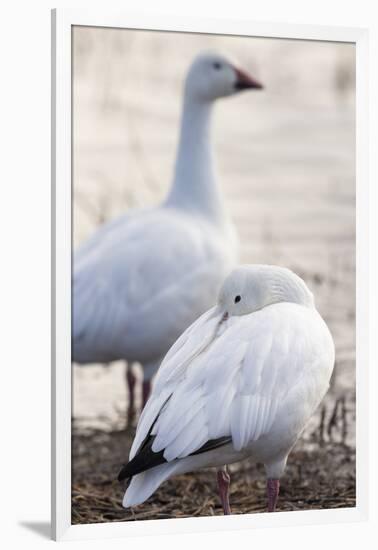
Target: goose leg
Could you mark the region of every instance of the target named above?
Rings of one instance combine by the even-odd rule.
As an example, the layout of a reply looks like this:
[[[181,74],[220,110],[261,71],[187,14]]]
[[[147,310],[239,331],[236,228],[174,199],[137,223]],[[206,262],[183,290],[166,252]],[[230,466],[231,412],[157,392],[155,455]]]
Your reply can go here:
[[[135,395],[136,377],[133,371],[132,365],[131,363],[126,365],[126,377],[128,396],[127,422],[127,425],[130,426],[133,422],[135,418],[136,413],[135,402]]]
[[[268,508],[268,512],[274,512],[276,508],[277,501],[279,493],[280,484],[279,479],[276,479],[268,478],[267,483],[267,490]]]
[[[223,468],[217,471],[217,476],[218,488],[221,502],[223,507],[224,515],[231,515],[231,510],[229,502],[229,496],[230,476],[227,471],[227,467],[225,465]]]
[[[143,381],[142,388],[142,411],[147,402],[151,391],[151,380],[145,380],[147,381]]]
[[[152,386],[152,381],[155,374],[156,373],[161,362],[161,357],[160,359],[149,362],[142,365],[143,369],[143,373],[142,396],[142,411],[149,398],[151,392]]]

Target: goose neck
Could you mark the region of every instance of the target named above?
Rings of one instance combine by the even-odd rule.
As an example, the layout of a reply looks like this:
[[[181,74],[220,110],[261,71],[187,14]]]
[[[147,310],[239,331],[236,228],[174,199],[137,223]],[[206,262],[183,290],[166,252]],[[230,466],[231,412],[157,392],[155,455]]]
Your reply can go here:
[[[167,204],[204,214],[209,218],[219,220],[223,218],[224,212],[221,195],[214,172],[211,138],[211,121],[213,109],[213,102],[197,101],[185,96],[182,114],[180,134],[172,188],[167,200]]]

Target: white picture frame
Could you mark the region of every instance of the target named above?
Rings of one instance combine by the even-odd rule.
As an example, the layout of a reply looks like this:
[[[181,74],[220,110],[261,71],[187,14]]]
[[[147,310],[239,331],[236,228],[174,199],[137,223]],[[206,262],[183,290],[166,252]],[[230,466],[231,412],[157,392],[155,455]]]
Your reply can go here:
[[[261,23],[245,20],[223,20],[199,18],[150,16],[135,12],[52,10],[52,182],[53,256],[52,337],[52,536],[56,540],[100,539],[148,534],[183,533],[266,527],[318,524],[361,521],[368,517],[368,434],[367,429],[369,406],[368,400],[369,370],[368,313],[369,222],[368,153],[368,35],[367,29],[323,26]],[[356,321],[357,337],[356,341],[357,447],[357,503],[355,508],[311,511],[298,511],[287,514],[263,514],[222,517],[194,518],[101,524],[71,525],[71,252],[71,61],[71,28],[76,25],[205,33],[261,37],[270,37],[356,43],[356,208],[357,240]]]

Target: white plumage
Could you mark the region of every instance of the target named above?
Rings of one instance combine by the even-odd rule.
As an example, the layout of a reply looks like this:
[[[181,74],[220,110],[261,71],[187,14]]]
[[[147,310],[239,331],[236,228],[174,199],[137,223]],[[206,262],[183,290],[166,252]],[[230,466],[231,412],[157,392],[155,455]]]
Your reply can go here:
[[[203,304],[207,304],[219,286],[218,278],[228,271],[234,259],[232,247],[227,238],[227,231],[218,230],[199,216],[194,224],[194,216],[190,216],[173,208],[163,207],[125,217],[122,225],[107,229],[96,241],[91,249],[88,244],[85,251],[79,251],[75,259],[74,290],[74,321],[75,359],[83,363],[93,361],[94,355],[97,361],[107,361],[119,358],[126,358],[148,363],[164,355],[177,336],[178,331],[183,331],[193,318],[203,312]]]
[[[136,435],[130,454],[130,460],[120,477],[133,476],[125,496],[124,506],[132,506],[145,501],[163,481],[172,475],[210,466],[219,468],[248,457],[265,464],[268,480],[278,480],[284,471],[288,454],[327,390],[334,363],[334,346],[329,330],[315,308],[312,295],[302,280],[289,270],[273,266],[241,266],[230,275],[222,288],[217,306],[208,311],[186,330],[167,354],[157,374],[153,391],[140,419]],[[138,471],[138,455],[149,447],[149,469],[133,475],[133,471]],[[195,455],[208,441],[213,448]],[[278,495],[273,496],[269,507],[273,509]]]
[[[74,261],[73,296],[73,360],[79,363],[108,362],[118,359],[142,362],[146,381],[150,380],[167,350],[192,321],[214,303],[220,284],[235,262],[237,254],[237,241],[235,232],[224,207],[222,197],[213,172],[210,138],[210,123],[213,103],[217,98],[231,95],[242,89],[261,87],[258,83],[236,68],[224,57],[214,54],[207,54],[197,58],[191,66],[185,83],[182,123],[173,184],[167,199],[157,208],[133,211],[104,226],[77,251]]]

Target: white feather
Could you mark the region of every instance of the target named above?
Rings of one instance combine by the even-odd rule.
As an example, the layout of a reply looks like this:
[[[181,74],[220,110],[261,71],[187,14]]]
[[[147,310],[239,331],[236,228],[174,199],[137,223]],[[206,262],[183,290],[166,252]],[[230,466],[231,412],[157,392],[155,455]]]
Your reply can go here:
[[[155,440],[152,447],[155,452],[162,451],[169,464],[181,464],[175,471],[187,471],[188,464],[193,465],[191,454],[202,447],[207,441],[222,437],[231,438],[231,445],[195,456],[197,464],[208,465],[237,460],[251,454],[270,466],[272,471],[278,471],[295,440],[327,389],[333,366],[334,352],[332,339],[325,324],[315,309],[292,303],[277,303],[246,315],[234,316],[221,323],[222,313],[214,309],[203,316],[188,329],[163,363],[158,373],[152,396],[141,418],[131,456],[148,432],[148,426],[158,417],[154,427]],[[147,471],[144,479],[149,479],[149,488],[156,484],[160,474],[154,473],[152,482]],[[165,402],[164,410],[159,415],[158,404]],[[163,478],[169,470],[161,469]],[[137,475],[139,488],[141,478]]]
[[[209,64],[209,56],[200,56],[190,69],[186,88],[180,138],[173,181],[166,200],[156,208],[134,210],[102,227],[76,251],[74,259],[73,300],[73,359],[79,363],[108,362],[119,358],[154,366],[145,373],[151,375],[176,339],[192,322],[215,302],[221,283],[234,264],[237,256],[237,235],[224,208],[220,189],[213,173],[209,126],[213,100],[225,95],[225,88],[219,87],[219,76],[215,75],[216,93],[206,105],[199,104],[193,94],[197,93],[199,76]],[[230,67],[225,85],[228,91],[235,91],[232,80],[234,72]],[[178,363],[172,377],[176,376],[185,365]],[[174,351],[178,352],[180,345],[186,346],[182,341]],[[208,88],[207,78],[203,83]]]

